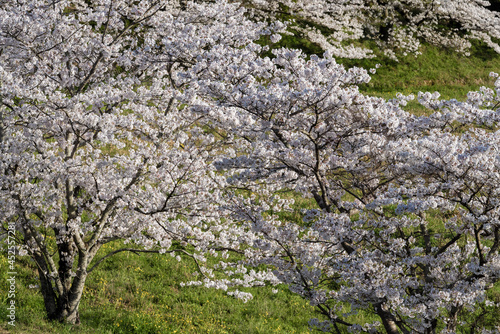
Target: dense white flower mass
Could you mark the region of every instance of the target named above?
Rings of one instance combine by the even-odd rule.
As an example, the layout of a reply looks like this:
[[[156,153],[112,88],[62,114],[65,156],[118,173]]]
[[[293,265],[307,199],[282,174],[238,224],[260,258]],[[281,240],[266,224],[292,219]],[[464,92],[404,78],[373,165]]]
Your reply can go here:
[[[121,251],[169,253],[180,260],[180,255],[191,257],[199,267],[200,280],[182,284],[221,289],[245,302],[253,297],[243,287],[284,284],[318,308],[324,318],[311,320],[309,324],[325,331],[339,331],[342,326],[353,332],[451,333],[468,328],[493,332],[496,328],[482,317],[500,309],[487,293],[500,278],[500,162],[499,101],[500,79],[493,87],[469,93],[465,102],[439,100],[439,93],[420,93],[416,99],[433,113],[418,117],[401,109],[414,97],[399,95],[390,101],[361,94],[357,86],[371,79],[366,69],[345,68],[334,60],[341,50],[330,49],[321,57],[283,48],[272,50],[272,58],[263,56],[268,49],[256,43],[263,36],[276,43],[287,26],[275,20],[271,25],[251,18],[242,6],[224,1],[197,4],[171,1],[3,1],[0,10],[0,220],[5,230],[8,222],[16,226],[18,240],[37,264],[47,315],[52,319],[78,323],[78,308],[86,278],[103,260]],[[496,38],[497,17],[482,1],[396,2],[385,3],[356,1],[278,2],[257,1],[253,3],[276,13],[284,6],[330,27],[337,41],[363,36],[370,28],[363,25],[359,13],[382,13],[388,40],[395,37],[403,51],[418,52],[418,39],[435,40],[465,51],[468,38]],[[292,192],[314,200],[315,206],[303,211],[301,222],[289,220],[282,213],[293,210],[293,200],[279,194]],[[121,239],[130,245],[95,259],[102,244]],[[445,17],[461,26],[444,34],[428,32]],[[349,316],[363,309],[377,320],[351,324]],[[350,55],[367,51],[343,48]],[[218,259],[214,267],[207,258]],[[398,25],[402,19],[413,24]]]
[[[440,329],[447,333],[474,326],[470,322],[481,314],[499,311],[486,293],[500,279],[499,168],[498,96],[495,89],[483,88],[478,92],[470,92],[465,102],[439,100],[439,94],[419,93],[419,101],[433,111],[432,115],[416,117],[400,109],[412,96],[400,96],[390,101],[362,95],[356,86],[370,79],[365,70],[355,68],[345,69],[327,53],[322,58],[313,56],[308,59],[299,50],[274,50],[274,59],[256,60],[260,66],[252,66],[246,57],[239,65],[233,57],[231,66],[251,67],[238,79],[231,73],[221,85],[221,71],[205,77],[204,92],[214,97],[218,104],[210,111],[218,125],[233,134],[239,154],[228,154],[217,161],[217,166],[227,177],[233,187],[251,189],[255,197],[237,199],[232,206],[235,217],[248,224],[253,232],[253,249],[246,249],[248,260],[240,263],[253,266],[270,265],[274,275],[268,282],[276,285],[276,279],[317,306],[327,322],[312,321],[319,329],[336,331],[340,326],[346,326],[353,332],[374,332],[382,329],[389,333],[432,333]],[[277,213],[290,210],[291,201],[278,198],[277,193],[291,190],[314,199],[318,207],[305,212],[303,225],[287,220]],[[379,318],[376,322],[364,324],[350,323],[347,319],[361,309],[372,312]],[[255,279],[255,274],[244,276],[224,285],[261,284],[267,279]]]
[[[384,53],[395,60],[400,56],[410,54],[419,55],[422,41],[447,48],[468,55],[472,40],[478,40],[500,53],[500,46],[496,41],[500,36],[500,18],[499,13],[491,9],[490,1],[474,0],[429,0],[375,1],[359,0],[350,1],[340,0],[243,0],[244,3],[262,17],[271,17],[294,18],[299,24],[292,24],[293,30],[337,57],[352,58],[366,58],[373,57],[372,50],[357,46],[355,42],[361,39],[374,40]]]
[[[225,178],[217,173],[212,163],[218,154],[219,147],[213,136],[202,129],[206,119],[187,107],[196,96],[197,83],[184,74],[190,67],[197,71],[217,66],[217,59],[201,59],[202,55],[212,49],[223,57],[226,49],[241,48],[264,34],[273,34],[280,29],[246,20],[240,6],[221,2],[210,5],[191,4],[183,10],[174,1],[3,1],[0,10],[0,117],[1,122],[0,149],[0,222],[15,222],[22,242],[37,265],[48,316],[78,323],[78,306],[87,275],[101,260],[92,261],[103,244],[120,238],[144,246],[146,250],[162,252],[187,252],[183,249],[171,249],[173,239],[193,245],[202,254],[217,236],[224,240],[217,224],[223,211],[219,209]],[[54,247],[58,250],[55,254],[49,250]],[[135,250],[133,246],[122,251]]]

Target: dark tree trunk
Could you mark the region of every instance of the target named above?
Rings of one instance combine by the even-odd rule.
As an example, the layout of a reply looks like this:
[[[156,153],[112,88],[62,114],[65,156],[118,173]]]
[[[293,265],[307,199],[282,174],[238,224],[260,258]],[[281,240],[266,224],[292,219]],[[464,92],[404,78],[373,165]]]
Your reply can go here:
[[[397,325],[396,320],[394,317],[383,303],[384,302],[381,302],[374,305],[374,307],[375,311],[380,318],[381,318],[383,326],[388,334],[399,334],[400,332]],[[405,332],[407,331],[402,331]]]
[[[66,323],[75,324],[80,324],[79,311],[79,306],[81,299],[86,278],[86,273],[79,272],[74,279],[69,290],[64,290],[62,295],[56,294],[53,286],[43,274],[39,275],[41,284],[41,290],[45,305],[47,315],[50,320],[55,320]]]

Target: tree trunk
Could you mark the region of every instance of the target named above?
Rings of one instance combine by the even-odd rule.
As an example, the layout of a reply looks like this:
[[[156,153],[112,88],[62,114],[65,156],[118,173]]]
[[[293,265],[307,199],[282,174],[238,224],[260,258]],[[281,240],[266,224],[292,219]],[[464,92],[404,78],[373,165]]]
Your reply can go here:
[[[459,307],[453,306],[450,311],[450,315],[449,320],[447,325],[447,329],[450,331],[456,331],[457,324],[458,322],[458,313],[460,309]]]
[[[40,290],[42,294],[47,315],[50,320],[55,320],[57,312],[57,297],[51,282],[49,278],[45,274],[48,270],[43,259],[40,254],[35,253],[35,257],[38,264],[42,266],[38,268],[39,279],[40,281]]]
[[[55,293],[51,282],[47,280],[43,274],[39,275],[41,284],[41,290],[44,300],[47,315],[50,320],[57,320],[61,322],[72,324],[80,324],[79,311],[79,306],[81,299],[86,278],[86,274],[79,273],[81,274],[76,276],[70,289],[64,292],[63,295],[59,296]]]
[[[393,315],[388,311],[386,306],[381,302],[380,303],[374,304],[374,308],[377,315],[381,318],[383,325],[385,329],[388,334],[399,334],[398,326],[397,325]]]
[[[58,311],[58,320],[61,322],[72,324],[80,324],[79,311],[79,305],[81,297],[81,293],[80,296],[77,301],[73,303],[67,302],[66,301],[61,304],[61,308]]]
[[[39,265],[39,276],[41,284],[40,288],[43,296],[48,319],[73,324],[80,324],[79,313],[79,307],[87,275],[87,268],[89,261],[88,253],[84,252],[79,252],[79,259],[76,274],[72,272],[74,260],[75,245],[71,242],[59,244],[59,266],[56,280],[57,284],[55,284],[54,279],[47,275],[49,271],[46,264],[44,257],[35,253],[36,260]]]

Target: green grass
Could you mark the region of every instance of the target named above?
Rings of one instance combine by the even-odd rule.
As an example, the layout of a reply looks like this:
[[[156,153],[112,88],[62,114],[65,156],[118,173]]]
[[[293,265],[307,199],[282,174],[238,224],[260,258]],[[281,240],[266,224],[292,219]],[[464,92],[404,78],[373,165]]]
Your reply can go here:
[[[489,77],[489,72],[500,72],[500,56],[481,42],[473,41],[470,56],[464,56],[453,51],[425,44],[421,48],[422,54],[416,57],[412,55],[401,57],[397,62],[388,58],[378,49],[373,41],[363,41],[356,44],[373,50],[376,57],[369,59],[337,59],[337,62],[349,67],[357,66],[367,69],[375,68],[376,63],[382,65],[372,76],[371,82],[360,86],[360,90],[365,94],[390,99],[395,97],[397,92],[406,95],[413,94],[417,97],[418,92],[439,92],[442,99],[456,99],[460,101],[465,100],[468,92],[477,90],[482,86],[493,86],[494,80]],[[299,35],[295,36],[285,35],[276,46],[301,49],[304,53],[321,55],[325,51]],[[409,102],[405,110],[418,114],[430,113],[416,101]]]
[[[77,326],[65,325],[46,320],[41,293],[36,289],[30,289],[29,285],[37,284],[35,265],[28,259],[17,259],[16,268],[18,273],[16,283],[16,328],[9,327],[3,320],[0,327],[14,333],[139,333],[143,334],[168,333],[310,333],[307,322],[312,317],[319,317],[308,303],[292,293],[285,287],[278,287],[278,294],[273,294],[272,287],[264,288],[245,289],[254,293],[254,299],[245,303],[227,295],[223,291],[198,287],[181,287],[179,283],[196,279],[192,274],[195,270],[194,264],[187,258],[179,262],[169,255],[140,255],[120,253],[107,260],[89,276],[84,292],[80,309],[81,324]],[[7,291],[7,260],[4,252],[0,256],[0,291]],[[0,301],[0,320],[7,319],[6,294],[2,294]],[[119,247],[119,243],[105,247],[101,252]]]
[[[377,58],[362,60],[342,60],[338,61],[348,66],[360,66],[366,68],[373,68],[378,63],[382,64],[376,74],[372,75],[372,81],[361,88],[364,92],[385,97],[389,97],[393,92],[416,93],[420,91],[439,91],[444,98],[458,98],[465,95],[470,90],[475,90],[484,85],[492,85],[492,81],[488,76],[491,71],[500,71],[500,57],[478,43],[472,48],[472,55],[468,57],[450,51],[427,45],[422,46],[423,54],[417,57],[410,55],[402,58],[397,62],[387,59],[379,54]]]
[[[361,86],[359,90],[368,95],[382,97],[387,99],[394,98],[398,92],[405,95],[414,94],[416,99],[409,103],[405,110],[418,114],[427,113],[423,107],[416,102],[417,92],[439,92],[442,99],[456,99],[460,101],[465,100],[468,92],[477,90],[482,86],[493,86],[494,80],[488,76],[490,72],[500,72],[500,56],[480,43],[475,43],[471,51],[471,56],[467,57],[452,51],[443,49],[428,45],[422,45],[422,54],[417,57],[410,55],[402,58],[397,62],[388,59],[376,51],[377,58],[360,60],[339,59],[339,63],[343,63],[346,67],[359,66],[367,69],[374,68],[376,64],[381,64],[380,68],[373,74],[370,82]]]

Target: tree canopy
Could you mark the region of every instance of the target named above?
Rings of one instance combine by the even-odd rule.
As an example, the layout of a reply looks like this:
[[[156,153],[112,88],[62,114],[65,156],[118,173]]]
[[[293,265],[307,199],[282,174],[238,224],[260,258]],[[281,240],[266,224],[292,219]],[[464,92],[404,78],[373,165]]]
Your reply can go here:
[[[354,332],[452,333],[469,328],[495,331],[494,324],[479,321],[485,313],[497,312],[499,306],[489,299],[488,292],[500,278],[500,201],[498,108],[500,84],[469,93],[466,102],[439,100],[439,94],[420,93],[416,99],[431,111],[428,116],[416,116],[404,110],[406,103],[416,97],[400,95],[391,101],[362,94],[357,86],[371,80],[368,70],[341,66],[334,57],[366,57],[370,52],[342,42],[374,37],[388,51],[417,52],[421,40],[467,52],[469,39],[479,39],[497,50],[498,15],[483,1],[347,2],[343,1],[251,2],[251,9],[225,1],[190,3],[170,1],[3,1],[0,12],[0,221],[6,233],[13,224],[19,255],[29,255],[36,264],[48,318],[78,324],[78,309],[87,276],[101,263],[118,252],[178,253],[193,258],[203,278],[183,285],[201,285],[227,290],[229,294],[245,300],[252,296],[238,287],[284,284],[318,308],[324,319],[312,319],[310,325],[326,331],[340,331],[340,326]],[[261,45],[264,38],[276,44],[286,32],[286,24],[268,19],[286,11],[328,29],[329,46],[323,56],[307,55],[298,50]],[[303,211],[300,223],[283,216],[294,203],[282,195],[293,191],[314,200],[315,206]],[[120,239],[130,244],[96,259],[96,254],[104,244]],[[349,317],[360,310],[372,311],[378,321],[352,324]],[[214,267],[208,259],[220,259]]]

